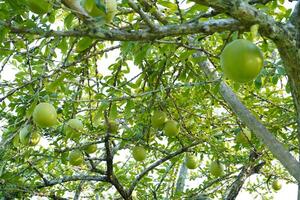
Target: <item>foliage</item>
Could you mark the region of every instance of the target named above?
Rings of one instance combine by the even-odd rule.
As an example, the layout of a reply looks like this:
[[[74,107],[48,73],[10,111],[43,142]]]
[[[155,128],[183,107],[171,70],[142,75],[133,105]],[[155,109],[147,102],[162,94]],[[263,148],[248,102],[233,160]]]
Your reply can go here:
[[[246,29],[237,30],[234,25],[226,29],[208,34],[209,30],[203,29],[192,32],[177,28],[187,23],[200,23],[229,17],[223,13],[213,12],[208,6],[188,1],[167,0],[148,1],[140,0],[136,2],[129,0],[118,1],[118,13],[109,25],[96,18],[87,18],[79,15],[60,1],[50,0],[51,8],[47,14],[38,15],[29,11],[25,1],[0,0],[0,126],[1,141],[0,154],[0,198],[28,198],[35,196],[75,198],[81,196],[90,199],[114,199],[122,196],[125,199],[191,199],[205,192],[211,199],[221,199],[244,168],[251,167],[251,175],[257,173],[257,180],[244,185],[242,189],[271,200],[273,193],[270,186],[274,180],[281,180],[288,183],[297,183],[274,157],[259,138],[252,133],[249,146],[234,142],[237,135],[249,130],[218,93],[220,80],[209,80],[198,64],[208,59],[219,74],[223,73],[220,64],[220,54],[228,43],[239,38],[252,40],[251,32]],[[223,78],[247,107],[274,135],[295,156],[298,152],[296,116],[291,91],[284,64],[275,45],[267,36],[259,35],[254,42],[263,52],[265,66],[255,80],[244,84],[239,84]],[[36,126],[32,119],[34,109],[40,102],[49,102],[54,106],[57,112],[58,123],[52,127],[43,128]],[[269,15],[279,22],[287,22],[292,10],[285,8],[282,0],[260,1],[252,6]],[[155,111],[163,111],[166,115],[167,120],[173,120],[180,126],[179,133],[171,137],[166,136],[162,128],[152,126],[152,117]],[[189,170],[185,182],[185,190],[175,194],[175,187],[180,167],[185,161],[185,152],[189,152],[197,162],[197,169]],[[38,131],[42,138],[38,145],[30,146],[23,144],[14,145],[13,138],[28,124]],[[84,124],[79,139],[73,140],[67,137],[65,129],[69,120],[77,118]],[[213,160],[219,162],[224,166],[224,174],[217,178],[210,174],[210,164]],[[138,162],[132,157],[131,153],[135,146],[141,146],[148,152],[145,160]],[[69,163],[69,151],[84,155],[84,164],[75,167]],[[149,38],[137,41],[130,31],[151,30]],[[97,152],[90,154],[84,153],[84,149],[97,143]],[[175,26],[163,31],[155,31],[156,26]],[[198,51],[204,52],[203,56],[195,56]],[[120,35],[109,30],[124,31]],[[177,35],[176,29],[183,31]]]

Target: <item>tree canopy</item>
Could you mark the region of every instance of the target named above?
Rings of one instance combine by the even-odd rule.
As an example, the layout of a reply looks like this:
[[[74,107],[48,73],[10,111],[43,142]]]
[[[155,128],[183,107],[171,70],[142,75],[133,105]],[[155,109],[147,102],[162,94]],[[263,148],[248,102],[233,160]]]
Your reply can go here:
[[[280,0],[134,0],[15,0],[1,0],[0,5],[0,199],[24,199],[43,196],[47,199],[145,199],[219,199],[234,200],[241,191],[251,192],[258,199],[272,199],[275,192],[280,189],[282,182],[300,184],[299,150],[300,126],[300,2],[289,2],[294,8],[287,8],[288,1]],[[259,59],[263,60],[263,68],[245,82],[234,81],[224,73],[221,55],[227,45],[238,39],[248,40],[259,49],[253,54],[261,53]],[[253,60],[241,60],[242,48],[233,47],[234,56],[226,57],[231,66],[235,64],[234,71],[239,66],[253,65]],[[236,73],[235,80],[242,80],[242,74]],[[253,175],[257,180],[245,182]]]

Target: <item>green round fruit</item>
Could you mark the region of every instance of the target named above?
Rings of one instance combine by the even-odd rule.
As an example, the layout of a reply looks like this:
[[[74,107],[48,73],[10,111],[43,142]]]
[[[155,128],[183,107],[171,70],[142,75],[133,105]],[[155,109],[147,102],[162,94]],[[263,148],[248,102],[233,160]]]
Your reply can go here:
[[[108,125],[107,123],[105,124],[107,128],[110,133],[117,133],[119,128],[119,124],[115,121],[113,120],[109,120]]]
[[[281,184],[278,180],[274,180],[272,184],[272,188],[276,191],[280,190],[282,188]]]
[[[153,127],[156,128],[163,128],[164,124],[166,121],[167,117],[166,113],[165,113],[161,111],[154,111],[154,112],[151,118],[151,122]]]
[[[247,40],[242,39],[238,39],[228,44],[224,49],[221,55],[221,65],[224,71],[225,76],[232,80],[236,82],[243,83],[251,81],[256,78],[263,66],[263,55],[259,48],[254,44]]]
[[[145,149],[143,147],[137,146],[133,148],[132,152],[133,158],[137,161],[141,161],[145,160],[147,154]]]
[[[198,166],[196,157],[191,155],[187,155],[186,158],[186,167],[189,169],[196,169]]]
[[[30,130],[31,132],[30,127],[30,125],[28,125],[24,126],[21,130],[20,128],[19,134],[19,138],[20,142],[24,145],[28,145],[30,138]]]
[[[37,14],[42,14],[40,15],[48,13],[51,8],[51,4],[46,0],[28,0],[27,3],[28,6],[30,10],[31,11]]]
[[[84,157],[81,151],[79,150],[72,150],[74,151],[70,152],[69,157],[69,163],[74,166],[78,166],[83,164],[84,162]]]
[[[244,146],[248,146],[249,144],[250,139],[251,141],[251,132],[247,130],[243,132],[239,132],[236,136],[235,140],[237,144],[240,144]]]
[[[177,122],[173,120],[170,120],[166,122],[164,126],[164,131],[165,135],[169,137],[173,137],[177,135],[179,132],[179,126]]]
[[[33,119],[36,124],[37,125],[43,128],[48,127],[50,127],[56,124],[57,124],[57,116],[56,109],[51,104],[47,103],[39,103],[35,108],[33,112]]]
[[[218,162],[217,161],[213,161],[210,165],[210,172],[213,176],[218,177],[222,176],[224,172],[223,166]]]
[[[78,139],[79,139],[82,133],[83,129],[83,124],[80,120],[75,118],[76,119],[71,119],[66,123],[65,127],[65,131],[67,138]]]
[[[35,132],[32,132],[30,136],[29,143],[30,146],[34,146],[38,144],[40,140],[41,136],[40,135],[37,131],[33,131]]]
[[[90,145],[84,148],[84,151],[89,154],[91,154],[97,151],[97,145],[95,144],[91,144],[93,145]]]

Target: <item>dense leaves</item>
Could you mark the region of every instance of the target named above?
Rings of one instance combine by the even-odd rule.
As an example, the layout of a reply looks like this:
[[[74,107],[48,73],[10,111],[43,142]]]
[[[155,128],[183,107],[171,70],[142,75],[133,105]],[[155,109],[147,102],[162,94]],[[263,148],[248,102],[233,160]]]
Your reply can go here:
[[[247,168],[250,176],[256,174],[256,179],[244,185],[243,189],[265,199],[272,199],[273,191],[270,187],[277,179],[291,184],[296,182],[266,148],[264,144],[251,132],[219,95],[220,79],[209,80],[198,64],[208,59],[217,73],[224,75],[219,61],[221,53],[228,43],[239,38],[252,40],[254,35],[244,29],[237,31],[229,26],[224,30],[207,35],[204,28],[191,36],[183,31],[181,35],[170,35],[142,41],[103,41],[101,37],[114,38],[109,34],[111,29],[127,33],[136,30],[152,30],[155,35],[155,26],[174,25],[227,18],[225,14],[211,9],[207,6],[188,1],[118,1],[118,11],[115,17],[106,23],[101,19],[84,16],[62,1],[49,1],[52,8],[40,13],[28,7],[26,1],[0,0],[0,133],[1,137],[0,156],[0,198],[19,199],[37,196],[69,198],[84,197],[88,199],[114,199],[119,197],[138,199],[192,199],[205,193],[212,199],[221,199],[240,173]],[[231,87],[246,106],[285,146],[295,156],[298,150],[296,118],[291,91],[283,62],[274,43],[266,37],[258,34],[253,41],[263,53],[264,67],[255,80],[241,84],[222,78]],[[279,22],[286,22],[292,11],[284,6],[285,2],[273,0],[266,4],[257,2],[253,6],[273,17]],[[43,102],[50,103],[56,109],[58,122],[47,126],[37,126],[34,111],[38,104]],[[42,137],[37,145],[28,145],[30,132],[26,127]],[[181,169],[184,165],[188,151],[188,168],[195,169],[183,174]],[[184,190],[179,191],[175,188],[183,175]],[[245,141],[237,142],[236,136],[242,137],[246,134],[252,135]],[[93,5],[103,12],[101,1],[95,1]],[[98,28],[103,31],[96,38],[92,31]],[[140,155],[132,155],[138,149]],[[197,56],[198,50],[205,54]],[[86,34],[76,34],[77,30]]]

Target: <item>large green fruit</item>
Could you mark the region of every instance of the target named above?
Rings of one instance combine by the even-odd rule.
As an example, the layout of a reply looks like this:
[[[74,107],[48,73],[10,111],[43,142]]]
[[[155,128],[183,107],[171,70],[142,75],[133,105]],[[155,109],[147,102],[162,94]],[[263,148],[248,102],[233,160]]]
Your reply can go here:
[[[154,112],[151,118],[151,122],[153,127],[156,128],[163,128],[163,126],[167,118],[167,117],[166,113],[165,113],[161,111],[154,111]]]
[[[28,6],[30,10],[31,11],[37,14],[46,14],[51,8],[51,4],[46,0],[28,0],[27,3]]]
[[[247,130],[243,131],[245,132],[239,132],[236,136],[235,140],[237,144],[240,144],[244,146],[248,146],[249,144],[250,139],[251,141],[251,132]]]
[[[164,131],[165,135],[169,137],[173,137],[177,135],[179,132],[179,126],[177,122],[173,120],[170,120],[166,122],[164,126]]]
[[[147,154],[145,149],[143,147],[137,146],[133,148],[132,152],[133,158],[137,161],[142,161],[146,158],[146,154]]]
[[[97,145],[95,144],[91,144],[93,145],[90,145],[84,148],[84,151],[89,154],[91,154],[97,151]]]
[[[101,0],[100,2],[103,6],[102,10],[98,7],[95,0],[84,0],[83,2],[83,6],[85,10],[90,16],[95,17],[103,17],[107,23],[110,23],[116,14],[117,12],[117,4],[116,0]]]
[[[69,155],[69,163],[74,166],[78,166],[83,164],[84,162],[84,157],[81,151],[79,150],[73,150]]]
[[[272,188],[276,191],[280,190],[282,186],[281,187],[281,183],[277,180],[274,180],[272,184]]]
[[[39,103],[35,108],[33,112],[33,119],[35,123],[39,126],[44,128],[46,127],[50,127],[56,124],[57,122],[57,115],[56,110],[51,104],[47,103]]]
[[[222,176],[224,172],[223,166],[218,162],[217,161],[213,161],[210,165],[210,172],[213,176],[218,177]]]
[[[37,132],[39,131],[33,131],[30,136],[29,143],[30,146],[34,146],[38,144],[40,140],[41,137],[39,133]]]
[[[192,155],[187,155],[186,160],[186,167],[189,169],[196,169],[197,167],[198,166],[196,157]]]
[[[258,47],[250,41],[242,39],[238,39],[228,44],[224,49],[221,55],[221,65],[223,69],[226,76],[230,79],[236,82],[243,83],[248,82],[256,78],[263,66],[263,57],[262,53]]]
[[[76,119],[71,119],[66,123],[65,127],[65,131],[67,138],[71,138],[77,140],[79,139],[82,133],[83,129],[83,124],[80,120],[75,118]]]

